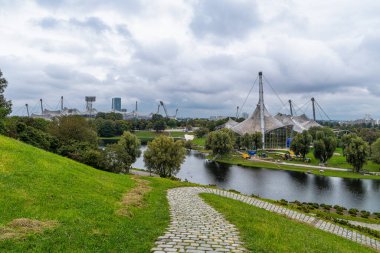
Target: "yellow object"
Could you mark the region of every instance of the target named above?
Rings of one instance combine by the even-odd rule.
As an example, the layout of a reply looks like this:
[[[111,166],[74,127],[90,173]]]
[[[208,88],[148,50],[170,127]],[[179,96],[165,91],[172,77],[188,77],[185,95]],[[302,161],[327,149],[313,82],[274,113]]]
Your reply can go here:
[[[250,155],[246,153],[243,153],[242,156],[242,158],[246,159],[250,158]]]

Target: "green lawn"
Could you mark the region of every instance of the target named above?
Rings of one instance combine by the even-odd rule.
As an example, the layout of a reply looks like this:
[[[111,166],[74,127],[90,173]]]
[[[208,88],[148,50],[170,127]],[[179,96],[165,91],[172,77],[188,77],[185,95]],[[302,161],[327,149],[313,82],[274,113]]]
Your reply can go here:
[[[214,207],[218,211],[225,215],[226,219],[233,224],[239,229],[242,241],[245,242],[245,247],[252,252],[331,252],[377,252],[374,250],[370,249],[348,240],[337,236],[314,228],[308,225],[291,220],[285,217],[238,201],[223,197],[210,194],[201,194],[205,201]]]
[[[334,155],[333,156],[329,161],[328,159],[327,166],[330,167],[334,167],[341,168],[352,169],[352,165],[348,164],[345,157],[343,154],[342,148],[337,148]],[[378,164],[373,163],[372,161],[368,161],[364,166],[363,169],[374,172],[379,172],[380,170],[380,165]],[[311,151],[305,156],[307,157],[311,159],[310,165],[317,165],[319,164],[319,160],[315,159],[313,153],[313,149],[311,149]],[[291,161],[292,162],[302,163],[303,162]]]
[[[115,213],[121,206],[120,202],[124,194],[132,189],[136,183],[130,176],[110,173],[97,170],[66,158],[61,157],[8,138],[0,136],[0,230],[14,219],[23,218],[35,219],[42,221],[56,221],[59,225],[54,229],[46,230],[42,233],[32,234],[25,238],[20,239],[0,240],[0,252],[126,252],[149,252],[156,238],[163,233],[169,222],[169,213],[165,190],[172,187],[187,184],[158,178],[147,178],[151,183],[152,190],[144,197],[145,208],[131,208],[132,214],[131,218],[120,216]]]
[[[174,131],[170,132],[166,131],[162,132],[158,132],[147,130],[143,130],[141,131],[137,131],[133,132],[140,140],[144,144],[152,140],[156,137],[163,134],[169,136],[170,136],[176,139],[183,139],[185,134],[191,134],[193,133],[188,133],[181,131]],[[120,136],[116,136],[114,137],[101,137],[100,140],[114,140],[116,141],[120,139]]]
[[[319,169],[315,169],[299,167],[295,166],[272,163],[261,161],[255,161],[243,159],[241,156],[242,155],[234,154],[232,155],[228,155],[216,158],[216,161],[224,163],[243,166],[255,168],[266,168],[273,169],[288,170],[302,172],[311,171],[312,174],[327,176],[347,178],[352,178],[375,179],[380,179],[380,176],[366,175],[362,175],[358,173],[354,173],[349,171],[336,171],[324,170],[324,172],[320,172]]]
[[[199,146],[205,146],[206,141],[206,137],[201,137],[203,138],[194,138],[192,141],[193,144]]]

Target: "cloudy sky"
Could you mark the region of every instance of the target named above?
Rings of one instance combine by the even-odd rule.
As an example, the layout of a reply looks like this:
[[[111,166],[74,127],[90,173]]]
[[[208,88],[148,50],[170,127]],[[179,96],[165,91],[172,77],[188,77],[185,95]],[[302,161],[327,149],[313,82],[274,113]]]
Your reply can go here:
[[[373,118],[380,118],[379,104],[380,100],[380,1],[370,0],[355,1],[347,0],[316,1],[294,0],[271,1],[265,0],[111,0],[55,0],[0,0],[0,68],[9,83],[5,96],[13,101],[15,114],[25,115],[24,103],[28,103],[36,113],[39,99],[43,97],[46,108],[58,109],[60,96],[64,96],[66,106],[84,110],[84,97],[90,95],[98,97],[94,107],[103,111],[110,110],[112,97],[122,97],[122,107],[133,110],[135,101],[139,101],[139,111],[148,114],[157,110],[158,101],[163,100],[167,105],[170,115],[179,107],[179,116],[206,117],[213,115],[233,116],[236,112],[236,105],[241,107],[260,70],[264,73],[265,104],[271,113],[287,112],[286,102],[291,98],[299,108],[298,115],[304,111],[311,117],[310,97],[314,97],[331,119],[350,119],[361,118],[370,113]],[[252,112],[258,100],[258,86],[256,83],[242,111]],[[317,118],[328,119],[324,115],[317,112]]]

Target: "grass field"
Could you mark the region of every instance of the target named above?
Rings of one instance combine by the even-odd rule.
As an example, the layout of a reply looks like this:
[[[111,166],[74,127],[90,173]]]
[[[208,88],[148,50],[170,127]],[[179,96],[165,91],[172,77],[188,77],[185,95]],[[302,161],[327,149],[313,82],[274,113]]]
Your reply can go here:
[[[165,135],[173,137],[175,139],[183,139],[185,134],[189,134],[188,133],[181,131],[170,131],[158,132],[146,130],[142,130],[144,131],[137,131],[133,132],[140,140],[143,144],[145,144],[150,141],[154,139],[156,137],[160,135]],[[100,140],[111,141],[116,141],[120,139],[120,136],[117,136],[113,137],[104,137],[100,138]]]
[[[242,158],[241,155],[236,154],[234,155],[228,155],[216,158],[216,161],[224,163],[238,165],[255,168],[261,167],[262,168],[276,169],[285,170],[304,172],[311,171],[312,174],[327,176],[347,178],[352,178],[375,179],[380,179],[380,176],[368,175],[362,175],[358,173],[354,173],[349,171],[336,171],[324,170],[324,172],[320,172],[319,169],[314,169],[303,167],[298,167],[296,166],[273,163],[258,161],[247,160]]]
[[[375,251],[343,238],[337,236],[314,228],[308,225],[297,222],[276,214],[271,213],[267,211],[238,201],[210,194],[202,194],[201,196],[218,211],[225,215],[226,219],[236,226],[239,229],[242,241],[246,242],[245,247],[252,252],[346,252],[377,252]]]
[[[165,190],[172,187],[188,184],[157,178],[148,178],[151,189],[142,199],[143,207],[130,206],[130,216],[121,216],[116,213],[122,208],[121,201],[124,194],[135,188],[137,182],[128,175],[121,175],[100,171],[68,159],[35,148],[14,140],[0,136],[0,193],[0,252],[99,252],[149,252],[156,238],[162,234],[169,221],[169,213]],[[52,221],[58,224],[55,228],[45,230],[40,233],[32,233],[25,237],[2,240],[2,233],[13,220],[25,218],[41,221]]]
[[[334,155],[333,156],[329,161],[328,159],[327,167],[334,167],[341,168],[352,169],[352,165],[348,164],[345,157],[343,154],[342,148],[337,148]],[[380,172],[380,165],[378,164],[373,163],[372,161],[368,161],[363,167],[363,169],[370,171],[376,172]],[[314,157],[313,152],[313,148],[305,157],[310,158],[310,162],[309,164],[313,165],[317,165],[319,164],[319,160],[315,158]],[[304,163],[299,161],[294,160],[290,162],[299,163]]]
[[[200,138],[194,138],[192,141],[193,144],[199,146],[203,146],[201,147],[205,146],[206,140],[206,138],[204,137]]]

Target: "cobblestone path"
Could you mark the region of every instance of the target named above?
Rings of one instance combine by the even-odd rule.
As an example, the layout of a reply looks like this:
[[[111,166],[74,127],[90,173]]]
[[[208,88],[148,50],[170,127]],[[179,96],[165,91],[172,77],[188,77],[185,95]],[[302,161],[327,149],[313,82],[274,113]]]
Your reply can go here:
[[[165,235],[158,238],[156,242],[156,247],[151,250],[156,253],[173,252],[246,252],[240,241],[237,229],[226,221],[221,215],[203,201],[198,195],[200,193],[210,193],[230,198],[276,213],[283,215],[295,220],[309,224],[324,231],[329,232],[358,243],[375,249],[380,251],[380,241],[367,236],[360,233],[321,219],[295,211],[251,197],[222,190],[202,187],[184,187],[168,190],[168,197],[171,210],[171,223]]]
[[[201,199],[198,194],[205,191],[204,188],[191,187],[168,189],[168,198],[170,206],[171,218],[171,223],[164,236],[159,237],[152,251],[156,253],[169,252],[247,252],[241,245],[239,238],[238,231],[235,226],[226,221],[223,216]]]

